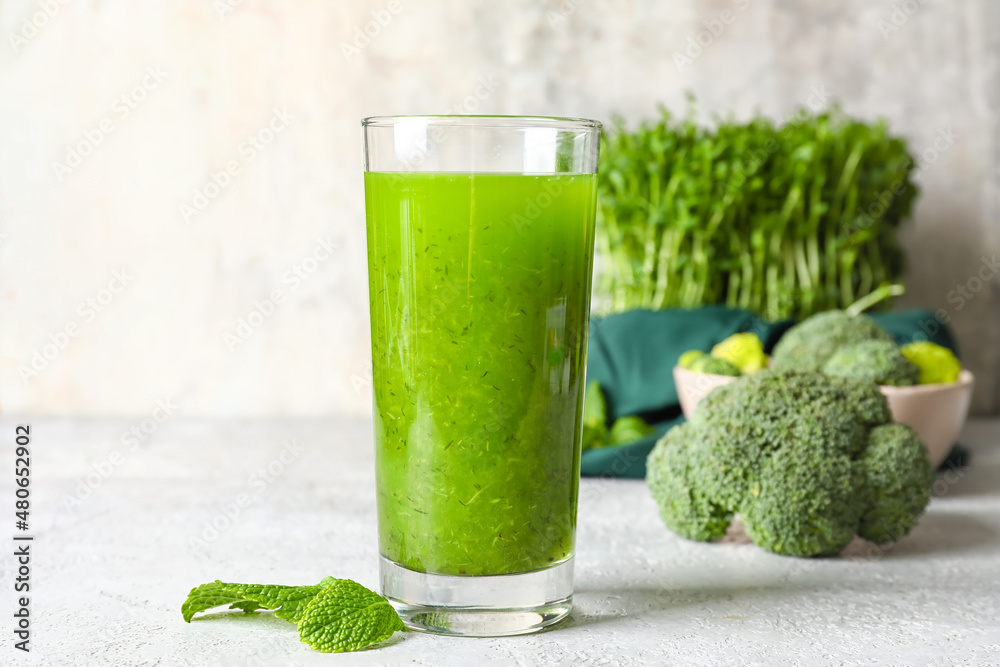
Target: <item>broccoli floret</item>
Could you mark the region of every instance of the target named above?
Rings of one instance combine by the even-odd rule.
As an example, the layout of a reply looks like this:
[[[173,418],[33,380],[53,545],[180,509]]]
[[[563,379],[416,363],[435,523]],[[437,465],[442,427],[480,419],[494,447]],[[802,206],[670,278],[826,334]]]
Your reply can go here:
[[[901,354],[919,369],[918,384],[950,383],[957,380],[961,371],[961,365],[957,357],[949,349],[927,341],[918,341],[901,346]]]
[[[741,375],[740,369],[730,362],[725,360],[706,355],[696,358],[691,364],[690,370],[701,373],[731,376],[737,377]]]
[[[879,527],[888,520],[896,529],[891,539],[903,536],[925,507],[932,479],[924,476],[929,465],[925,445],[905,427],[906,438],[892,420],[885,398],[871,382],[827,376],[818,372],[765,370],[713,390],[699,404],[690,422],[671,430],[657,444],[647,462],[647,480],[666,526],[689,539],[708,541],[723,535],[732,516],[739,515],[749,536],[760,546],[775,553],[797,556],[829,555],[840,551],[856,534],[881,539],[887,532]]]
[[[851,315],[843,311],[836,310],[819,313],[804,320],[790,329],[783,335],[774,348],[772,358],[772,367],[776,370],[820,370],[830,357],[841,347],[870,340],[892,341],[892,337],[872,320],[865,315]]]
[[[892,415],[885,397],[874,384],[867,382],[859,382],[852,378],[829,377],[828,381],[845,392],[855,413],[865,426],[869,427],[890,423],[892,419]]]
[[[853,540],[864,505],[857,500],[863,496],[865,480],[859,464],[845,456],[826,457],[815,450],[799,447],[786,447],[777,451],[763,463],[759,483],[751,489],[750,496],[740,507],[740,515],[745,525],[747,535],[759,546],[774,553],[804,557],[836,554]]]
[[[888,424],[871,429],[869,443],[860,460],[873,498],[869,507],[862,516],[858,535],[877,544],[894,542],[909,532],[929,502],[934,473],[925,444],[910,427],[902,424]]]
[[[902,386],[909,386],[917,383],[919,372],[918,368],[904,357],[895,343],[887,341],[871,340],[842,347],[837,350],[823,366],[822,371],[828,375],[853,378],[865,380],[881,385]]]
[[[671,429],[658,443],[647,459],[647,482],[654,496],[659,502],[661,517],[670,529],[688,539],[700,541],[710,541],[722,537],[731,523],[732,513],[707,498],[698,488],[698,482],[701,476],[701,467],[690,454],[688,432],[693,428],[688,424],[682,424]]]
[[[832,454],[855,455],[865,447],[867,431],[870,426],[889,422],[891,417],[885,397],[872,384],[838,378],[827,378],[817,381],[818,372],[781,372],[767,370],[748,377],[752,380],[736,382],[714,389],[699,404],[691,419],[692,423],[707,423],[723,425],[731,429],[738,428],[737,424],[749,425],[760,438],[765,449],[773,450],[809,435],[807,431],[816,431],[814,446]]]

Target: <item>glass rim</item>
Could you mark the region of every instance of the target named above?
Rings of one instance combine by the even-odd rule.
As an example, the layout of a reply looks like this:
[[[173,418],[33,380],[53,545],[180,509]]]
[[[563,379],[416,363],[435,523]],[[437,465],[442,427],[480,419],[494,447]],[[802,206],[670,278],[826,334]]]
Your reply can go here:
[[[582,118],[547,116],[487,115],[429,115],[416,114],[412,115],[383,115],[364,117],[361,122],[363,127],[390,127],[408,119],[423,119],[428,121],[428,125],[435,125],[455,127],[486,128],[552,128],[570,130],[601,130],[603,125],[600,121]]]

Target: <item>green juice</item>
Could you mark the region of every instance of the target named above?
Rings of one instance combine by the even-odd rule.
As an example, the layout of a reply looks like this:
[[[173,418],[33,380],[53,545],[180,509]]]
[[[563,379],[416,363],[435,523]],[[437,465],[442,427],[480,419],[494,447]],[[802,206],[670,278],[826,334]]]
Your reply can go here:
[[[595,175],[553,175],[368,172],[365,177],[373,362],[375,434],[380,553],[410,570],[451,575],[489,575],[523,573],[551,566],[573,555],[579,475],[582,411],[594,237]]]

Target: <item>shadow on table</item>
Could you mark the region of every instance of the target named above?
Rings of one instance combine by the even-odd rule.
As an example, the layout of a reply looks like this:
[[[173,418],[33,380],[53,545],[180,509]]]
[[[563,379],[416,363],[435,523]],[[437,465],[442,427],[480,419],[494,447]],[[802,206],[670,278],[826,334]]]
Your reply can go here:
[[[980,495],[1000,494],[1000,465],[992,462],[979,462],[974,460],[970,466],[942,470],[937,474],[933,490],[934,496],[947,498]]]
[[[223,625],[231,623],[236,624],[246,623],[255,628],[267,628],[260,632],[273,633],[264,642],[264,652],[268,651],[279,645],[283,648],[288,646],[295,647],[295,642],[288,643],[289,637],[298,640],[298,632],[296,624],[286,620],[275,617],[271,612],[264,610],[247,613],[237,610],[232,610],[227,608],[204,613],[194,617],[192,623],[218,624]],[[358,652],[365,652],[395,645],[406,639],[408,633],[398,632],[387,639],[359,650]],[[274,646],[269,647],[268,642]]]
[[[226,608],[220,608],[200,613],[192,619],[191,623],[213,623],[217,624],[238,623],[249,623],[259,627],[265,627],[297,633],[296,625],[286,620],[275,617],[271,611],[263,610],[246,613],[239,610],[233,610]]]
[[[648,613],[667,610],[675,611],[687,608],[704,609],[707,604],[751,601],[756,605],[769,598],[786,597],[790,595],[804,595],[817,589],[816,582],[797,582],[783,581],[772,585],[734,586],[721,584],[717,587],[680,588],[674,587],[634,587],[601,590],[597,589],[580,590],[574,593],[575,606],[564,626],[583,626],[630,618],[640,617]],[[581,607],[594,607],[597,602],[606,611],[597,613],[581,611]],[[727,620],[741,620],[744,616],[719,616]]]
[[[883,547],[860,541],[853,543],[843,552],[842,557],[854,560],[889,560],[913,558],[929,555],[951,554],[971,550],[988,545],[993,549],[999,548],[998,535],[993,526],[967,513],[947,511],[932,511],[922,516],[916,528],[899,542]]]
[[[768,584],[736,585],[721,580],[717,586],[705,586],[703,581],[696,586],[680,587],[673,585],[613,589],[579,589],[574,596],[578,603],[565,624],[582,626],[640,616],[652,612],[704,607],[713,603],[751,602],[756,605],[770,598],[809,595],[826,584],[807,577],[797,581],[793,566],[780,580]],[[780,556],[767,556],[788,561],[790,565],[802,565],[814,572],[828,562],[838,572],[843,572],[843,566],[850,565],[855,573],[870,568],[878,572],[878,562],[949,555],[970,550],[1000,548],[1000,535],[994,526],[966,513],[938,510],[924,515],[915,529],[901,541],[885,547],[879,547],[857,538],[838,557],[806,559]],[[724,539],[732,545],[742,545],[750,542],[737,522]],[[717,543],[703,547],[726,549],[726,545]],[[582,611],[580,607],[593,609],[597,607],[599,612]],[[722,616],[722,619],[738,620],[743,617]]]

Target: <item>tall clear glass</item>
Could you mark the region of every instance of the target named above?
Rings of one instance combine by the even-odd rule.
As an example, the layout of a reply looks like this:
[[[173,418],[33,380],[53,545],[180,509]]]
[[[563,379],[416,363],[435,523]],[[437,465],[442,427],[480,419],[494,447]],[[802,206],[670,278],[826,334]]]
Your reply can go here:
[[[411,629],[455,635],[496,636],[535,632],[567,616],[571,603],[587,339],[593,261],[599,122],[582,119],[472,116],[369,117],[363,121],[369,282],[371,313],[378,518],[382,590]]]

